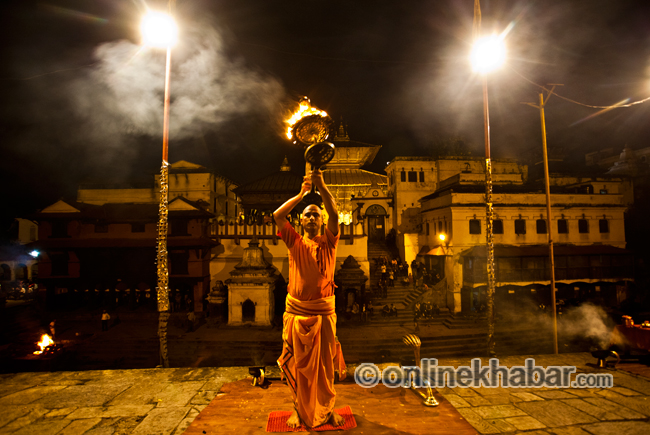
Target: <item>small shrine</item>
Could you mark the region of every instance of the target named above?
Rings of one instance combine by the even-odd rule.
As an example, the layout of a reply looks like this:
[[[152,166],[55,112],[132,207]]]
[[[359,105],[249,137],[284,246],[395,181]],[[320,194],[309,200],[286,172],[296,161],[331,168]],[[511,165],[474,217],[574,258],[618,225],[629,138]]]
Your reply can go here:
[[[218,280],[206,298],[208,303],[209,311],[209,319],[210,323],[214,323],[224,321],[227,316],[227,289],[222,280]]]
[[[279,276],[273,266],[264,259],[263,251],[259,246],[258,240],[254,238],[249,242],[249,247],[244,249],[242,261],[230,273],[231,278],[226,281],[228,289],[228,325],[241,325],[248,324],[260,326],[270,326],[274,315],[274,290]]]
[[[365,283],[368,279],[358,263],[351,254],[345,260],[338,271],[335,275],[335,284],[337,285],[336,296],[336,307],[339,312],[344,312],[351,308],[356,298],[359,303],[365,295]]]

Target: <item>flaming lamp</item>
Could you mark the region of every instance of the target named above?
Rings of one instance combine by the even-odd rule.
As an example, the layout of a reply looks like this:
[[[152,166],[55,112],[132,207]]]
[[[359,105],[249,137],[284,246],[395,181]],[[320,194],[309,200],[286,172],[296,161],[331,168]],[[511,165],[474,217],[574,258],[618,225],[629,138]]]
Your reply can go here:
[[[286,121],[288,125],[287,135],[295,144],[299,142],[305,147],[305,161],[313,168],[318,169],[322,167],[332,160],[335,154],[335,149],[334,144],[325,141],[329,136],[333,122],[326,112],[317,109],[311,106],[310,101],[307,97],[303,97],[300,102],[298,110]],[[311,192],[304,196],[307,203],[320,205],[322,202],[319,194],[315,192],[313,185]],[[308,171],[308,167],[306,167],[306,174]]]

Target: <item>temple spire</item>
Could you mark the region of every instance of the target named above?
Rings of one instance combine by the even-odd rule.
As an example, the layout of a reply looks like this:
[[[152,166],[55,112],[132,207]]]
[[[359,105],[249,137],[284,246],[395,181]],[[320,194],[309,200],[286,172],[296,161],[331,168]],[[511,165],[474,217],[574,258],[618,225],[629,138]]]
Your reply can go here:
[[[341,116],[339,127],[336,135],[334,139],[336,141],[349,141],[350,139],[347,133],[347,129],[343,121],[343,117]]]
[[[289,164],[287,156],[285,156],[283,161],[281,165],[280,171],[283,172],[290,172],[291,170],[291,168]]]

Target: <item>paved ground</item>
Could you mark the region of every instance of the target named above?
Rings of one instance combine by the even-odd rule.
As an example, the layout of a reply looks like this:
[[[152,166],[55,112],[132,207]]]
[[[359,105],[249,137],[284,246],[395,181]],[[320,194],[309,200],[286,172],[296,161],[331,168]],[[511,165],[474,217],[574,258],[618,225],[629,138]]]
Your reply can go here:
[[[247,377],[247,368],[189,368],[5,374],[0,377],[0,434],[14,434],[181,434],[208,403],[216,396],[224,383]],[[601,370],[593,367],[594,359],[587,353],[533,356],[538,366],[568,365],[577,367],[579,373],[613,373],[615,387],[608,389],[567,389],[445,388],[438,391],[481,433],[513,433],[569,435],[650,434],[650,379],[624,371],[625,365],[619,370]],[[522,365],[526,356],[504,357],[499,361],[502,366]],[[440,359],[438,365],[467,365],[470,360]]]

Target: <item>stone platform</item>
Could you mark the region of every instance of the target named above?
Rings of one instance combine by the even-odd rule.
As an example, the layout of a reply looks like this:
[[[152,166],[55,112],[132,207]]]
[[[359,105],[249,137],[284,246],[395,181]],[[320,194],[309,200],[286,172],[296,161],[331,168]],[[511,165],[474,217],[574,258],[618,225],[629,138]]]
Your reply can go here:
[[[0,375],[0,434],[90,434],[183,434],[213,400],[228,400],[227,395],[218,397],[224,384],[248,378],[248,369],[244,367],[223,368],[186,368],[22,373]],[[606,389],[569,389],[443,388],[438,391],[441,402],[448,402],[479,434],[512,433],[568,435],[650,434],[650,380],[645,375],[645,367],[624,363],[616,370],[595,368],[595,359],[588,352],[571,354],[519,356],[500,358],[501,366],[522,365],[526,357],[533,357],[537,366],[565,365],[576,366],[579,373],[612,373],[615,387]],[[363,423],[371,413],[363,398],[349,398],[342,393],[348,388],[341,383],[341,399],[351,406],[357,421]],[[420,431],[411,427],[407,433],[461,433],[441,426]],[[437,362],[441,366],[468,365],[469,359],[441,359]],[[417,399],[413,393],[400,390],[396,391],[408,401]],[[395,412],[398,427],[401,419],[415,419]],[[422,413],[437,412],[435,408],[420,407]],[[385,433],[406,433],[387,427]],[[394,409],[401,409],[401,403],[394,403]],[[368,389],[367,394],[376,394]],[[240,394],[250,390],[242,389]]]

